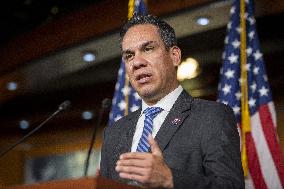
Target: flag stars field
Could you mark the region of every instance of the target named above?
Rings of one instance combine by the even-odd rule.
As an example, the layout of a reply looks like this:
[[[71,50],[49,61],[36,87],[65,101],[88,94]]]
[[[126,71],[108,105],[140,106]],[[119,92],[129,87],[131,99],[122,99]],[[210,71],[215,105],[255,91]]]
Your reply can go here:
[[[238,56],[233,53],[228,57],[228,61],[229,60],[231,64],[237,63],[238,61]]]
[[[124,110],[126,108],[126,104],[124,100],[121,100],[118,105],[120,109],[120,110]]]
[[[223,100],[222,103],[228,105],[228,101]]]
[[[249,35],[249,39],[252,40],[253,40],[253,39],[255,35],[254,31],[252,31],[247,35]]]
[[[261,54],[259,50],[257,50],[253,55],[255,59],[255,61],[260,60],[262,57],[262,52]]]
[[[224,51],[222,54],[222,60],[224,60],[226,56],[226,53]]]
[[[253,83],[250,87],[253,93],[256,91],[257,86],[255,82],[253,82]]]
[[[124,96],[125,94],[125,96],[130,94],[130,90],[128,86],[126,86],[122,88],[122,92]]]
[[[134,93],[134,97],[136,100],[140,100],[141,99],[137,92]]]
[[[247,56],[250,56],[252,53],[252,48],[250,47],[249,46],[246,50]]]
[[[255,24],[255,19],[253,17],[249,17],[248,20],[250,22],[250,26],[251,25]]]
[[[227,79],[234,78],[235,71],[230,69],[229,69],[225,72],[225,77],[226,75]]]
[[[231,85],[229,85],[225,84],[225,85],[222,89],[222,90],[224,94],[225,95],[226,95],[231,92]]]
[[[236,49],[240,47],[240,41],[236,39],[232,42],[233,47]]]
[[[230,14],[235,14],[235,9],[236,11],[235,7],[232,7],[230,10]]]
[[[242,83],[242,78],[240,78],[238,80],[240,86]]]
[[[236,105],[232,108],[233,110],[235,115],[241,114],[240,113],[240,107]]]
[[[237,100],[241,100],[240,99],[242,95],[240,91],[239,91],[235,93],[235,96]]]
[[[131,108],[132,113],[133,112],[139,109],[139,106],[135,105],[134,104]]]
[[[240,34],[242,30],[240,27],[236,27],[236,31]]]
[[[264,81],[266,81],[267,83],[268,79],[267,75],[263,75]]]
[[[263,88],[259,89],[259,92],[260,96],[268,96],[268,91],[269,93],[268,89],[263,86],[261,87]]]
[[[122,116],[118,114],[114,119],[116,121],[117,121],[122,118]]]
[[[259,67],[255,66],[253,70],[254,75],[258,75],[259,73]]]
[[[117,82],[115,85],[115,90],[118,90],[120,86],[119,82],[118,84]]]
[[[118,75],[121,76],[122,76],[122,75],[124,72],[122,68],[120,68],[118,72]]]
[[[253,108],[256,104],[256,100],[255,99],[251,97],[248,102],[250,108]]]
[[[250,71],[251,64],[249,63],[248,62],[245,66],[246,70],[249,71]]]
[[[227,26],[227,29],[231,29],[231,24],[233,23],[229,22]],[[226,38],[225,37],[225,39],[226,39]]]

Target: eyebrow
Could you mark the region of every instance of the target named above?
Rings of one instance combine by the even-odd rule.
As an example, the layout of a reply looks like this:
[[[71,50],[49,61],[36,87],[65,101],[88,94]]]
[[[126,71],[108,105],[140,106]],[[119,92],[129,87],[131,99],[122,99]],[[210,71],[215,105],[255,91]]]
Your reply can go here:
[[[142,49],[151,44],[156,43],[158,42],[155,41],[147,41],[143,43],[139,46],[139,49]],[[128,54],[133,53],[133,50],[127,49],[122,51],[122,56],[124,54]]]
[[[142,49],[151,44],[156,43],[156,41],[145,41],[147,42],[143,43],[142,44],[140,47],[140,49]]]

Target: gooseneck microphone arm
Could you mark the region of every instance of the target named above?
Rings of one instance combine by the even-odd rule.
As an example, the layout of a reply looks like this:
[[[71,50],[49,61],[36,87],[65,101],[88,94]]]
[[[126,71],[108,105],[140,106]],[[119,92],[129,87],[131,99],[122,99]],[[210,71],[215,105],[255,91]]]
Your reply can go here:
[[[97,122],[94,128],[92,137],[90,145],[88,151],[87,157],[85,161],[85,163],[84,176],[86,177],[88,173],[89,161],[91,154],[94,143],[96,139],[96,134],[97,128],[101,125],[102,117],[103,119],[103,114],[106,109],[110,107],[111,103],[111,100],[107,98],[105,98],[102,102],[101,107],[99,113]]]
[[[64,110],[65,110],[70,107],[71,103],[71,102],[67,100],[68,101],[65,101],[61,104],[59,106],[57,110],[50,116],[39,125],[32,130],[19,140],[13,144],[5,150],[4,150],[0,153],[0,157],[4,156],[7,153],[19,144],[23,142],[25,140],[31,135],[41,128],[41,127],[56,115],[60,112]]]

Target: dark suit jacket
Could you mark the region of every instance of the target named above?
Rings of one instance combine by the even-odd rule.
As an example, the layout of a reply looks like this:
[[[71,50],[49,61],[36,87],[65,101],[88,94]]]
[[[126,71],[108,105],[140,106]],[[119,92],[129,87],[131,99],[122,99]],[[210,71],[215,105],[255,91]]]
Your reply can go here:
[[[233,112],[229,107],[220,103],[193,98],[184,91],[183,91],[176,101],[157,134],[155,138],[162,152],[166,163],[170,168],[173,174],[174,188],[178,189],[197,188],[215,189],[228,188],[244,188],[244,182],[243,173],[240,156],[239,136]],[[115,170],[115,166],[120,154],[131,151],[132,141],[136,126],[141,110],[140,109],[119,120],[113,126],[105,128],[101,157],[100,174],[104,177],[119,181],[124,182]]]

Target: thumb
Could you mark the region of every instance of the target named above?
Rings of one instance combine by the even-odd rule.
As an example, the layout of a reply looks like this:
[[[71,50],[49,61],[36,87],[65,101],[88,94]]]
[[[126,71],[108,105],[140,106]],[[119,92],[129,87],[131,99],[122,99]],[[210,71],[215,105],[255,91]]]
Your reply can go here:
[[[148,138],[148,142],[149,142],[152,153],[153,154],[158,156],[162,156],[162,153],[157,143],[153,138],[152,135],[149,135]]]

